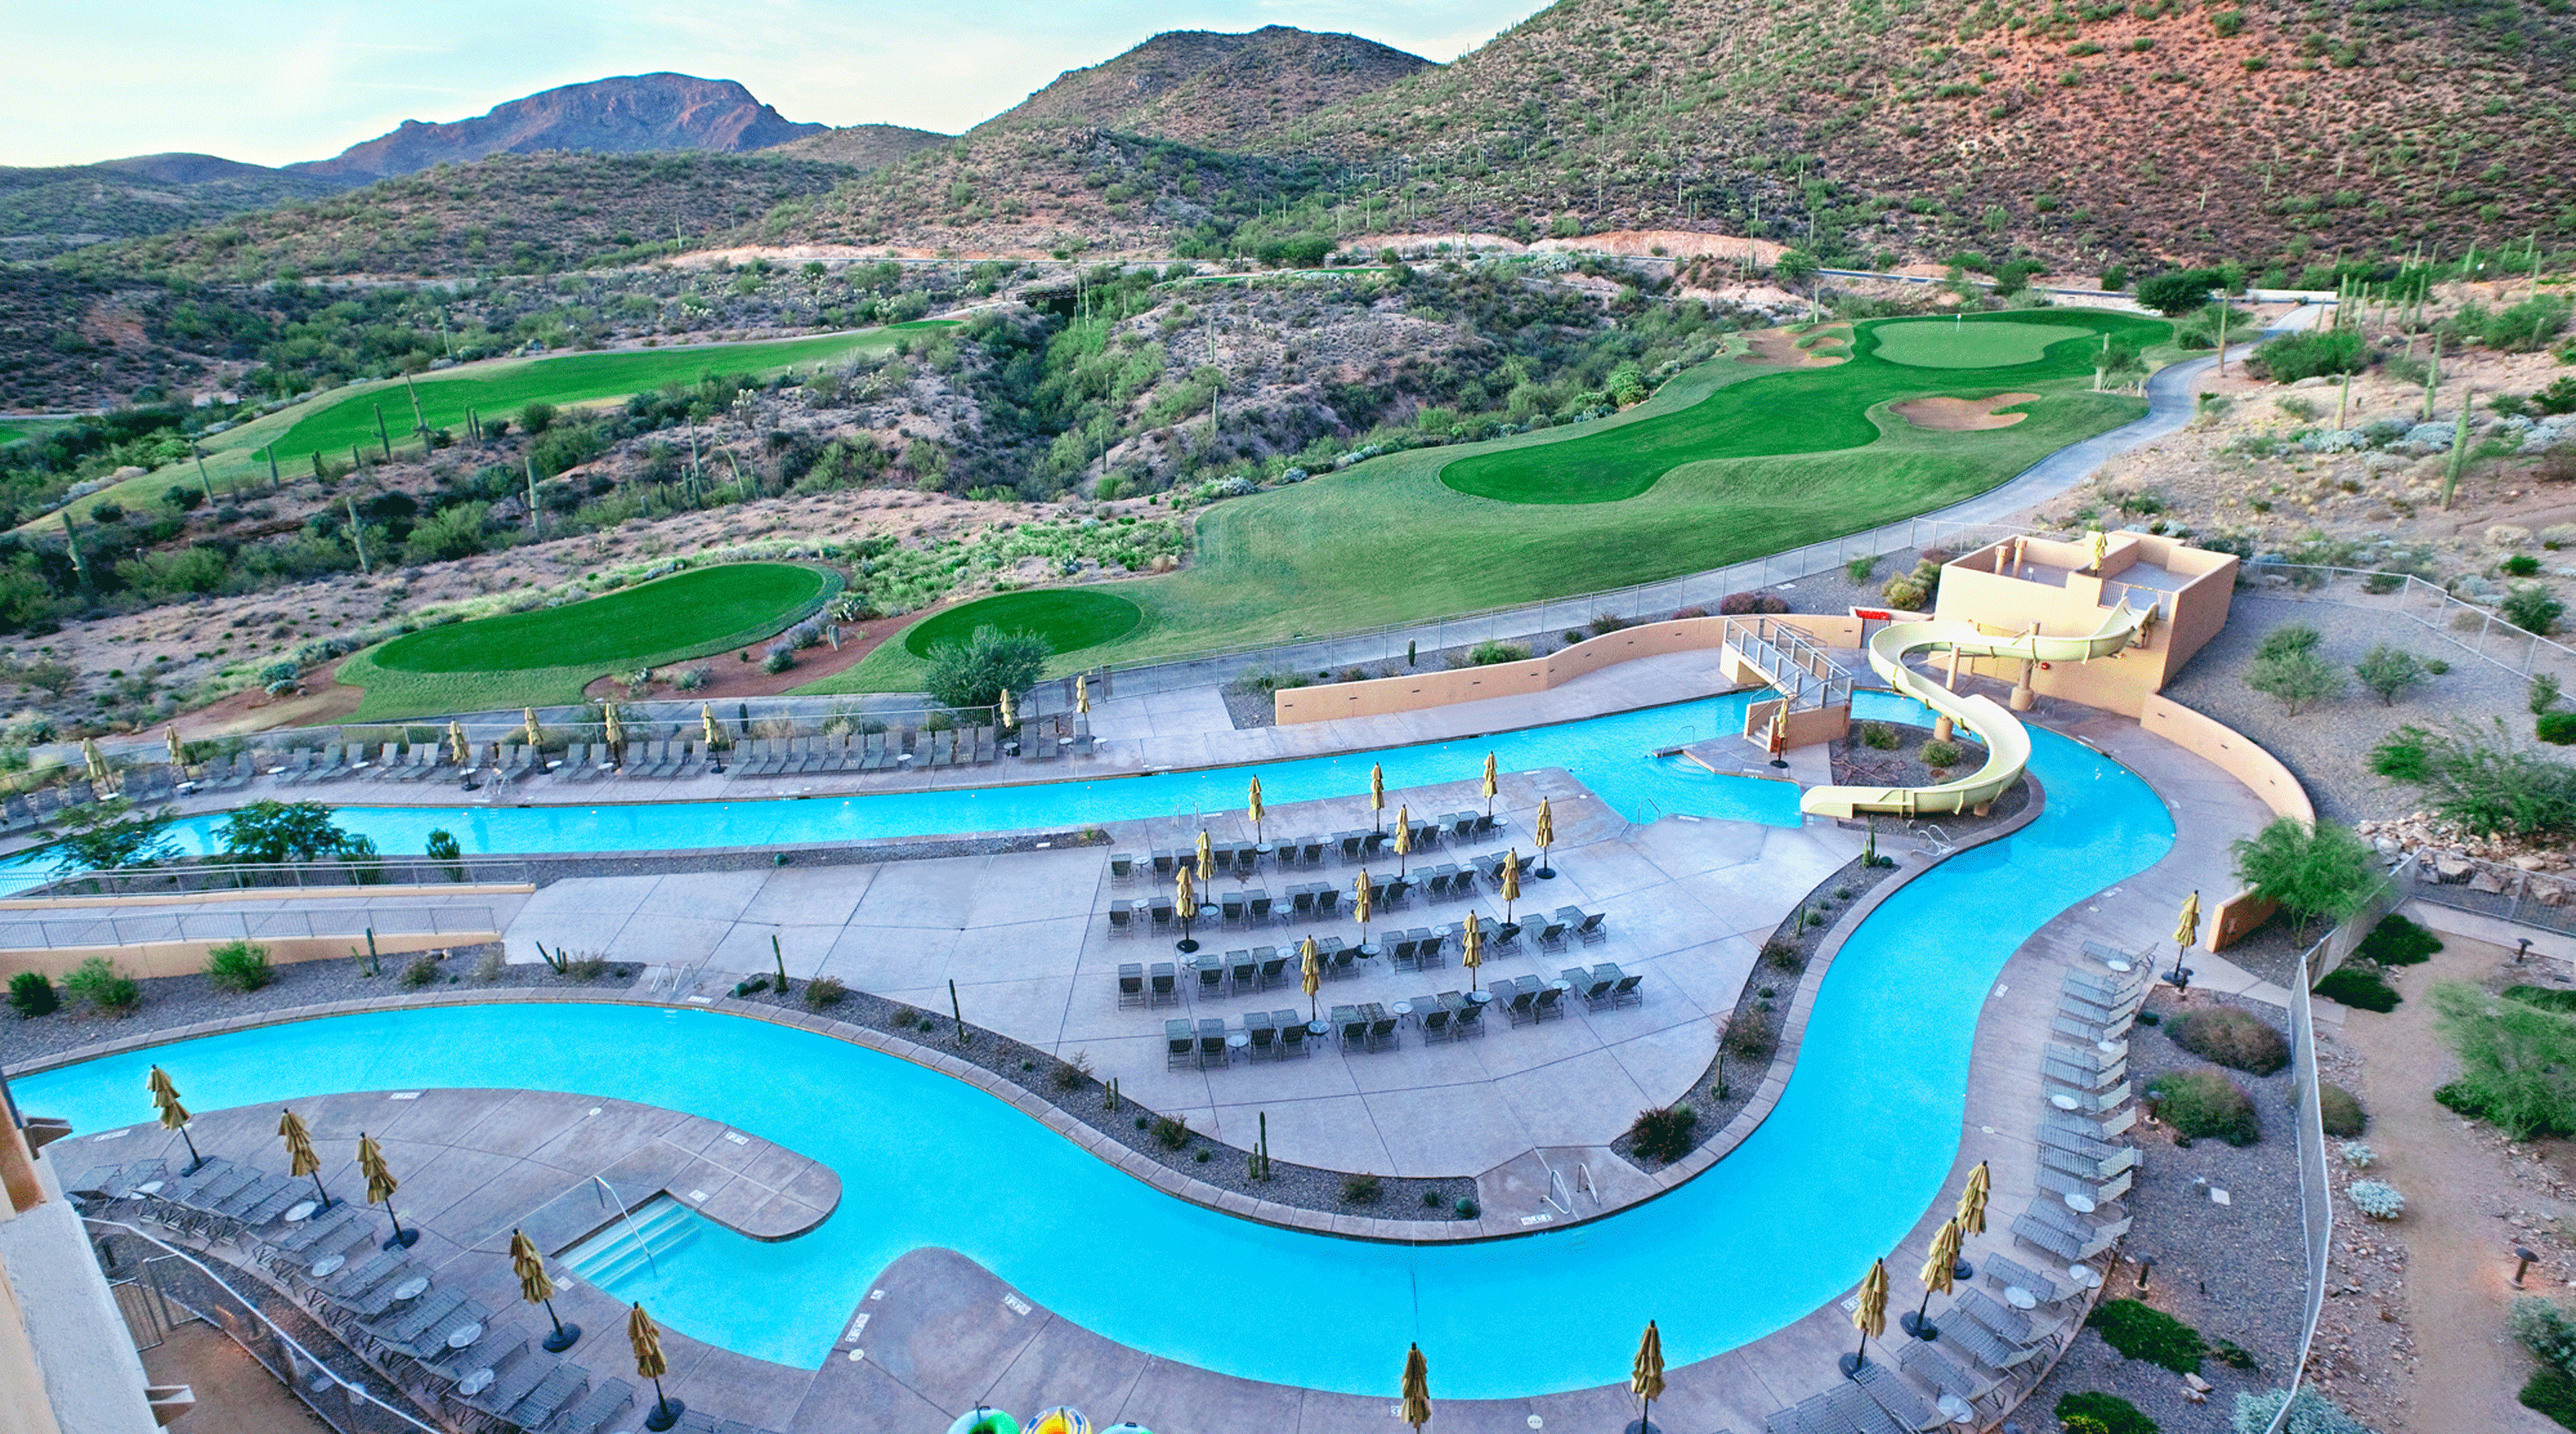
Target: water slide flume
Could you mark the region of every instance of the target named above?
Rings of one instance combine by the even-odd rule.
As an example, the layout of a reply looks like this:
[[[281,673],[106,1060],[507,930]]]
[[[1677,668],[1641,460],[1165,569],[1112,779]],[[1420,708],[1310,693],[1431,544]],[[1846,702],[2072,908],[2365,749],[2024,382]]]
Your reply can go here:
[[[1984,746],[1988,757],[1977,772],[1931,787],[1868,787],[1829,785],[1806,790],[1800,801],[1803,814],[1845,818],[1868,813],[1911,817],[1976,810],[1985,807],[2022,775],[2033,750],[2029,734],[2009,710],[1983,695],[1960,695],[1906,664],[1914,653],[1940,649],[1966,656],[2041,662],[2086,661],[2119,653],[2135,639],[2150,613],[2131,609],[2125,600],[2088,636],[1993,636],[1968,621],[1894,622],[1871,637],[1867,645],[1868,663],[1898,692],[1914,698],[1973,733]]]

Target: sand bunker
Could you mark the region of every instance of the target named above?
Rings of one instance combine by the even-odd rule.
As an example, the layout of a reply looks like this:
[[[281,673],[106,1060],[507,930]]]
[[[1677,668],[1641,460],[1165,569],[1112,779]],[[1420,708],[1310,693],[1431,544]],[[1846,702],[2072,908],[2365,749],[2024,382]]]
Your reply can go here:
[[[2006,393],[1985,398],[1927,397],[1903,401],[1892,405],[1892,411],[1915,427],[1926,430],[1956,432],[1995,429],[2013,425],[2028,417],[2026,413],[1998,413],[1991,410],[2037,400],[2041,396],[2033,393]]]
[[[1752,332],[1747,336],[1750,352],[1736,356],[1738,362],[1795,367],[1827,366],[1845,361],[1843,353],[1817,354],[1810,346],[1832,345],[1838,348],[1849,342],[1848,330],[1839,330],[1798,335],[1785,328]]]

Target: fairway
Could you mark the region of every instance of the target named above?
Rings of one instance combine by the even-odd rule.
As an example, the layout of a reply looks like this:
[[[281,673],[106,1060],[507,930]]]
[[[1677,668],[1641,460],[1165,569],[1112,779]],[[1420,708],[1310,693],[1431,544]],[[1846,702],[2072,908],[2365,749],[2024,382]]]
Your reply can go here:
[[[1142,621],[1142,611],[1128,599],[1092,588],[1062,588],[1000,594],[963,605],[915,624],[905,635],[903,646],[916,656],[927,657],[938,644],[966,641],[977,627],[990,626],[1005,632],[1029,632],[1045,639],[1054,653],[1062,654],[1090,648],[1126,635]]]
[[[1723,387],[1689,408],[1597,430],[1555,444],[1485,453],[1453,461],[1442,470],[1442,482],[1458,492],[1510,503],[1561,505],[1610,503],[1635,498],[1679,466],[1708,460],[1828,452],[1862,447],[1879,436],[1867,410],[1878,404],[1923,393],[1927,376],[1887,360],[1888,334],[1906,334],[1909,353],[1989,352],[2022,356],[1995,361],[2018,366],[2042,359],[2049,344],[2097,340],[2098,334],[2146,324],[2105,314],[2085,317],[2092,325],[2024,322],[1999,314],[1960,325],[1948,320],[1884,322],[1862,325],[1855,357],[1841,364],[1768,376]],[[1970,379],[1968,372],[1944,375],[1944,383]]]
[[[371,452],[379,446],[379,410],[385,431],[399,446],[413,432],[413,392],[417,392],[421,421],[433,428],[460,428],[469,408],[488,419],[516,419],[527,404],[539,401],[564,406],[628,397],[676,381],[687,383],[711,374],[764,373],[785,368],[817,366],[858,353],[893,347],[909,332],[948,326],[946,321],[933,320],[882,328],[796,339],[683,348],[568,354],[372,387],[344,397],[320,399],[272,445],[280,463],[302,460],[314,453],[345,455],[353,445]]]
[[[2015,366],[2040,361],[2049,345],[2073,338],[2094,338],[2097,331],[2070,325],[2022,320],[1994,322],[1981,315],[1978,320],[1922,319],[1887,322],[1876,325],[1877,355],[1884,362],[1920,368],[1967,369]]]
[[[787,564],[745,563],[698,569],[577,603],[429,628],[396,639],[373,654],[374,665],[391,671],[429,674],[520,670],[574,666],[630,667],[655,654],[708,645],[728,646],[779,630],[824,594],[826,576],[817,569]]]

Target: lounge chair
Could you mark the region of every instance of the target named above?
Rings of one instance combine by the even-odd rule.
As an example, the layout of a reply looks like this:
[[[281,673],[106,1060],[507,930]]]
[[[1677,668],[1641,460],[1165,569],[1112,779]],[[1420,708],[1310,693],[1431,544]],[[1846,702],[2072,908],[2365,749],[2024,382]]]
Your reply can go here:
[[[1107,912],[1110,930],[1113,935],[1131,934],[1135,928],[1135,910],[1126,899],[1112,901]]]
[[[2002,1289],[2018,1288],[2043,1303],[2054,1304],[2083,1295],[2085,1290],[2064,1280],[2062,1275],[2035,1272],[2004,1255],[1988,1253],[1979,1257],[1977,1263],[1980,1272]]]
[[[1428,998],[1416,998],[1414,1005],[1416,1021],[1426,1043],[1450,1040],[1452,1009]]]
[[[1498,984],[1496,991],[1496,1003],[1503,1004],[1508,1023],[1515,1026],[1532,1022],[1536,1019],[1534,1008],[1537,991],[1532,989],[1516,989],[1505,997]]]
[[[1540,929],[1536,938],[1536,944],[1542,951],[1556,951],[1564,949],[1567,923],[1561,919],[1549,919]]]
[[[1277,1024],[1270,1012],[1250,1012],[1244,1018],[1244,1028],[1247,1034],[1249,1057],[1255,1061],[1273,1056],[1276,1051]]]
[[[1572,934],[1586,944],[1596,944],[1607,939],[1607,933],[1602,929],[1605,913],[1590,912],[1582,913],[1579,920],[1572,927]]]
[[[627,1407],[633,1398],[633,1387],[622,1380],[610,1380],[593,1387],[574,1405],[545,1426],[543,1434],[596,1434]]]
[[[1169,962],[1156,962],[1150,966],[1150,1004],[1157,1006],[1179,1004],[1180,996],[1177,986],[1175,965]]]
[[[1882,1362],[1874,1361],[1860,1366],[1854,1376],[1854,1387],[1878,1405],[1904,1434],[1926,1434],[1946,1427],[1950,1421],[1935,1404],[1898,1373]]]
[[[1552,1015],[1562,1016],[1564,1012],[1563,991],[1556,986],[1544,986],[1536,992],[1533,1008],[1533,1021],[1542,1021]]]
[[[1199,992],[1201,999],[1212,1000],[1221,996],[1225,991],[1227,972],[1222,962],[1203,956],[1198,958]]]
[[[1135,875],[1135,857],[1128,853],[1114,853],[1110,858],[1110,870],[1113,881],[1120,884],[1130,883]]]
[[[1354,1017],[1337,1021],[1341,1049],[1346,1053],[1356,1045],[1366,1049],[1370,1024],[1366,1019]]]
[[[1231,1057],[1225,1025],[1221,1018],[1202,1018],[1197,1023],[1198,1049],[1198,1061],[1201,1068],[1230,1065]]]
[[[1244,894],[1240,891],[1225,892],[1220,898],[1221,923],[1226,926],[1236,926],[1246,924],[1247,906]]]
[[[1265,889],[1254,888],[1246,893],[1246,918],[1249,923],[1256,926],[1269,924],[1272,918],[1273,899]]]
[[[1172,1018],[1165,1021],[1165,1035],[1167,1047],[1167,1070],[1176,1070],[1187,1066],[1194,1058],[1196,1047],[1195,1032],[1191,1022],[1183,1018]]]
[[[1337,837],[1345,864],[1355,864],[1362,860],[1361,849],[1367,834],[1356,832],[1346,832]]]
[[[1301,864],[1311,870],[1321,865],[1323,859],[1324,843],[1321,838],[1306,838],[1300,846]]]
[[[1118,969],[1118,1004],[1122,1007],[1146,1005],[1145,976],[1143,963],[1121,963]]]
[[[1909,1340],[1900,1343],[1897,1361],[1900,1369],[1934,1389],[1974,1406],[1996,1392],[2002,1385],[1996,1377],[1970,1373],[1949,1358],[1936,1344]]]
[[[2113,1148],[2107,1156],[2097,1158],[2073,1149],[2064,1149],[2043,1143],[2039,1153],[2042,1165],[2046,1168],[2092,1178],[2105,1179],[2134,1170],[2139,1165],[2139,1152],[2133,1147]]]
[[[1284,972],[1288,959],[1286,955],[1274,954],[1263,958],[1260,963],[1259,989],[1268,989],[1277,984],[1284,984]],[[1275,947],[1256,948],[1256,955],[1265,952],[1275,951]]]
[[[1609,995],[1608,1002],[1613,1007],[1642,1003],[1642,995],[1639,989],[1642,981],[1642,974],[1621,974]]]
[[[282,769],[271,775],[274,784],[281,787],[301,784],[312,774],[318,754],[312,749],[296,749],[285,755]],[[52,801],[52,793],[40,793],[40,801]]]
[[[1329,920],[1338,917],[1342,890],[1339,886],[1329,886],[1316,893],[1316,917],[1320,920]]]
[[[2038,1187],[2044,1192],[2061,1196],[2076,1195],[2090,1199],[2098,1207],[2120,1198],[2133,1186],[2133,1173],[2125,1171],[2108,1179],[2099,1179],[2044,1167],[2034,1176]]]
[[[1371,1024],[1368,1034],[1369,1049],[1373,1051],[1400,1045],[1397,1017],[1389,1015],[1375,1019]]]
[[[1279,1057],[1312,1055],[1312,1046],[1306,1039],[1309,1033],[1304,1024],[1291,1020],[1281,1022],[1278,1026]]]
[[[1233,991],[1243,993],[1255,988],[1258,980],[1259,962],[1248,949],[1239,949],[1227,952],[1224,962],[1225,969],[1230,974]]]

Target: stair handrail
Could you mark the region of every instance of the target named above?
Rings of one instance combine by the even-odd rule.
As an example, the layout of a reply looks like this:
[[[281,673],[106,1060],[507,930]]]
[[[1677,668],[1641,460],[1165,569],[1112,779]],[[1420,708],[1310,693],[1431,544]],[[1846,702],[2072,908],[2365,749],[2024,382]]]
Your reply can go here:
[[[658,1262],[650,1248],[649,1244],[622,1198],[603,1178],[595,1174],[589,1181],[617,1205],[629,1234],[644,1253],[651,1268],[659,1275]]]

